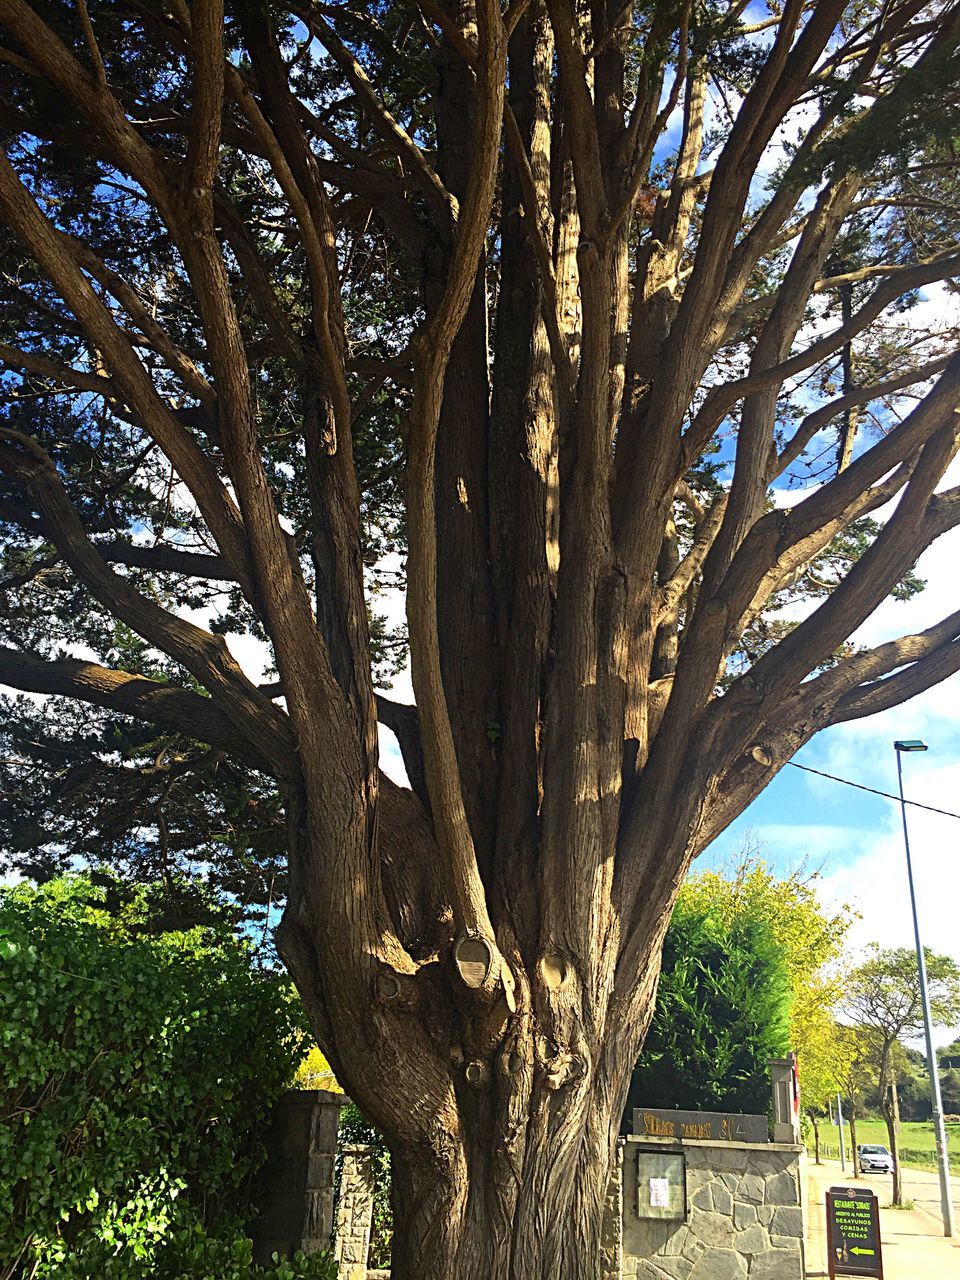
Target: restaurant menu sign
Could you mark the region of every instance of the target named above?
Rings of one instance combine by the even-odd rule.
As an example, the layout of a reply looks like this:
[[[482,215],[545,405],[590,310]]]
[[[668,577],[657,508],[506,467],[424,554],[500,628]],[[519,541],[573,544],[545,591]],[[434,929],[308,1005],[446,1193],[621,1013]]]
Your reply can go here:
[[[867,1188],[832,1187],[826,1193],[827,1234],[829,1277],[854,1276],[883,1278],[883,1272],[877,1196]]]

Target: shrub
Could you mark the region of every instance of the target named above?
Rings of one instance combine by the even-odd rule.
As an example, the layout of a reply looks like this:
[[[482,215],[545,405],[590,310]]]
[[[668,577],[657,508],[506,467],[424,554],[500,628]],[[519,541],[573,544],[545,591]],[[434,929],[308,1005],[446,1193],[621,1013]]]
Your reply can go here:
[[[176,1263],[177,1241],[235,1258],[237,1275],[255,1275],[243,1260],[242,1227],[251,1175],[262,1160],[261,1136],[272,1101],[289,1082],[302,1051],[301,1015],[285,980],[253,969],[250,950],[222,924],[144,937],[135,906],[114,917],[104,909],[105,893],[85,878],[73,877],[38,888],[25,885],[0,890],[0,1106],[0,1277],[137,1279],[149,1277],[232,1277],[234,1272]]]

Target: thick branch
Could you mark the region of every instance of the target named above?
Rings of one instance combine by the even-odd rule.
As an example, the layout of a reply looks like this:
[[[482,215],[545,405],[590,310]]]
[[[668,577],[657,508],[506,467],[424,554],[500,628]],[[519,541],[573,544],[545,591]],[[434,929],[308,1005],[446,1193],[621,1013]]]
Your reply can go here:
[[[413,682],[420,715],[426,775],[435,825],[454,877],[454,906],[458,927],[494,938],[467,819],[455,747],[441,673],[436,595],[437,565],[435,494],[436,436],[441,407],[444,376],[452,343],[467,311],[484,242],[496,180],[503,111],[506,52],[506,40],[498,5],[491,0],[481,0],[477,7],[479,44],[472,175],[460,213],[455,246],[442,299],[415,341],[415,405],[407,441],[407,511],[409,540],[407,609]]]
[[[168,456],[185,484],[193,495],[204,518],[249,600],[255,600],[246,543],[238,510],[222,484],[214,467],[189,433],[182,428],[160,398],[144,366],[68,252],[59,233],[49,223],[21,183],[5,154],[0,153],[0,205],[13,230],[18,234],[87,332],[88,338],[106,360],[127,403],[136,412],[143,427]]]
[[[174,685],[160,683],[145,677],[107,668],[93,662],[74,659],[47,660],[0,646],[0,682],[26,692],[70,697],[121,713],[220,748],[278,779],[291,778],[297,772],[290,741],[285,751],[277,754],[275,737],[238,734],[235,726],[213,700]]]
[[[52,461],[36,444],[15,432],[0,430],[0,469],[13,477],[30,495],[57,550],[100,603],[145,639],[180,663],[215,696],[224,715],[232,721],[238,733],[272,740],[281,756],[291,750],[285,716],[256,690],[236,663],[223,640],[166,611],[141,594],[131,583],[111,570],[89,538],[67,496]]]

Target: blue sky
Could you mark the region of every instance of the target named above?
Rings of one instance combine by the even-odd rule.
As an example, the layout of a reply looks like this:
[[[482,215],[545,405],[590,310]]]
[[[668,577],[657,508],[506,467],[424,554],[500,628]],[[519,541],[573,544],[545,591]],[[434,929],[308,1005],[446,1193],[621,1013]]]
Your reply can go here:
[[[913,945],[899,804],[800,771],[787,766],[703,856],[700,865],[726,866],[746,844],[757,844],[770,866],[786,872],[803,863],[822,872],[822,895],[829,900],[850,902],[861,914],[850,938],[856,951],[875,940],[885,946]],[[882,714],[830,728],[813,739],[796,757],[799,762],[895,794],[897,785],[894,739],[922,738],[931,749],[904,758],[905,787],[908,798],[960,813],[960,673],[909,702]],[[960,959],[960,821],[911,808],[908,813],[921,927],[925,944]],[[853,640],[870,645],[929,626],[960,604],[960,533],[955,531],[936,542],[919,561],[918,569],[928,588],[908,603],[889,600],[854,634]],[[960,466],[953,465],[947,484],[960,482]]]

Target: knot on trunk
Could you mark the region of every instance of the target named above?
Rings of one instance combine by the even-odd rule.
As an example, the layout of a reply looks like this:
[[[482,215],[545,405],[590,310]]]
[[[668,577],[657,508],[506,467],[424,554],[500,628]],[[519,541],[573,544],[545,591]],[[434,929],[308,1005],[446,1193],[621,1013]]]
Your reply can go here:
[[[548,1041],[541,1039],[539,1046],[539,1057],[544,1080],[548,1089],[555,1091],[576,1085],[588,1075],[589,1064],[585,1055],[574,1050],[553,1044]]]
[[[501,997],[509,1013],[514,1013],[517,1007],[515,977],[493,941],[475,931],[466,931],[457,938],[453,950],[454,965],[461,982],[468,993],[476,993],[477,999],[488,1005],[496,1003]]]

